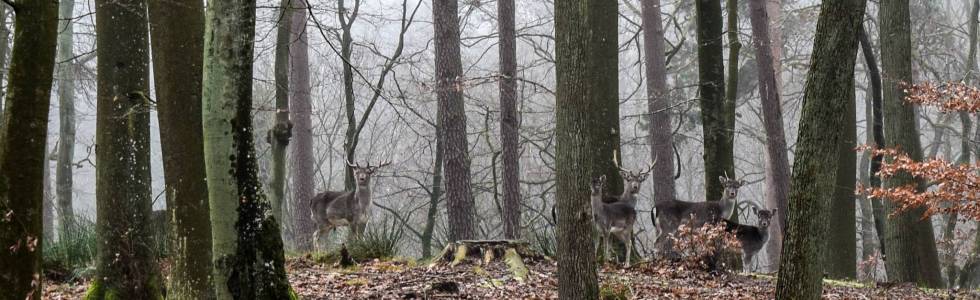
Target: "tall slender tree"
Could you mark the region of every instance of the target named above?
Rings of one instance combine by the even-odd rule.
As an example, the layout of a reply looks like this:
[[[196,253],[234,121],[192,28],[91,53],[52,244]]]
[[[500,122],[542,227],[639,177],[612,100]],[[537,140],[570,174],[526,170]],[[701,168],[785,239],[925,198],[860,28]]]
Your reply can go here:
[[[8,9],[7,5],[0,5],[0,82],[3,82],[4,75],[6,75],[7,59],[9,55],[9,42],[10,32],[8,28]],[[0,129],[3,125],[3,117],[4,100],[3,98],[4,92],[0,89]]]
[[[59,235],[64,236],[70,233],[69,228],[73,223],[73,174],[72,170],[74,165],[73,160],[76,130],[75,121],[74,88],[75,67],[73,50],[74,46],[74,21],[73,16],[74,0],[60,0],[59,5],[59,28],[57,62],[59,117],[59,138],[56,169],[56,189],[60,230]]]
[[[309,47],[306,27],[307,23],[307,1],[295,1],[291,4],[295,9],[291,18],[291,44],[289,48],[289,83],[290,119],[293,123],[293,137],[290,158],[291,185],[290,189],[293,194],[291,207],[295,247],[299,250],[306,251],[312,249],[311,237],[315,227],[310,215],[310,200],[314,195],[314,171],[315,161],[313,155],[312,136],[312,100],[310,96],[310,69],[308,55]]]
[[[883,119],[882,110],[882,87],[881,74],[879,70],[867,32],[862,24],[859,33],[859,40],[861,47],[864,60],[868,69],[869,87],[871,102],[870,106],[872,118],[870,124],[871,126],[873,145],[879,148],[884,147]],[[881,254],[885,255],[884,224],[885,220],[883,204],[880,198],[870,198],[875,230],[878,240],[878,246]],[[882,156],[878,155],[871,157],[868,173],[869,176],[868,183],[870,187],[879,187],[881,184],[879,175],[877,174],[881,167]]]
[[[278,220],[268,215],[269,205],[263,194],[258,180],[252,128],[252,89],[256,2],[252,0],[208,1],[204,49],[203,116],[205,163],[208,182],[213,239],[214,282],[217,299],[289,299],[290,290],[285,274],[283,249]]]
[[[831,197],[836,181],[839,155],[838,148],[844,133],[836,129],[845,119],[844,112],[853,87],[854,67],[858,43],[858,33],[864,14],[866,0],[828,1],[822,4],[817,26],[813,52],[805,89],[797,149],[793,167],[793,177],[790,192],[787,230],[782,251],[776,293],[777,299],[820,299],[822,286],[823,257]]]
[[[897,147],[908,153],[913,160],[921,161],[922,154],[914,106],[903,104],[906,94],[902,85],[913,80],[912,64],[911,20],[908,0],[881,1],[879,12],[882,62],[883,72],[884,119],[885,146],[890,147]],[[914,282],[931,287],[942,287],[943,283],[939,265],[938,256],[930,218],[922,219],[924,208],[917,208],[888,218],[885,225],[886,269],[890,280],[902,282]],[[916,185],[920,191],[925,189],[925,184],[905,172],[892,177],[885,182],[885,187],[896,187],[910,185]],[[885,210],[890,216],[897,207],[895,203],[885,200]]]
[[[475,206],[470,177],[470,166],[466,133],[466,117],[463,93],[464,85],[460,53],[460,40],[458,6],[458,0],[434,0],[432,6],[435,37],[434,43],[435,47],[436,93],[439,104],[442,108],[443,127],[442,131],[445,149],[445,171],[447,195],[447,204],[449,231],[449,239],[454,241],[474,238],[476,234]]]
[[[97,67],[98,94],[96,152],[97,177],[96,188],[97,205],[98,259],[96,279],[90,287],[87,299],[156,299],[162,296],[162,282],[154,255],[150,217],[152,209],[150,163],[150,103],[147,96],[149,79],[149,54],[146,0],[123,0],[119,1],[99,0],[96,4],[96,28],[99,57]]]
[[[766,136],[765,185],[765,202],[768,207],[783,212],[787,211],[787,199],[790,182],[790,173],[782,114],[781,90],[779,77],[780,71],[778,54],[780,45],[776,43],[776,37],[780,35],[778,26],[772,26],[774,19],[769,17],[770,0],[749,0],[750,22],[752,29],[759,82],[759,91],[762,104],[763,120]],[[768,257],[770,264],[774,267],[778,266],[782,242],[785,214],[778,214],[769,227]]]
[[[519,125],[517,108],[516,71],[516,45],[515,12],[514,0],[498,0],[498,11],[500,71],[499,89],[500,93],[500,124],[502,147],[504,217],[503,215],[505,238],[516,239],[520,237],[521,206],[519,179],[520,175],[519,152]]]
[[[667,83],[667,77],[664,30],[661,14],[661,0],[651,0],[642,2],[642,18],[644,29],[643,35],[645,64],[645,77],[647,90],[648,104],[651,157],[656,160],[652,174],[654,193],[654,203],[663,203],[674,199],[675,194],[673,142],[671,120],[669,109],[671,101]]]
[[[3,113],[3,125],[0,129],[0,213],[4,216],[0,221],[0,244],[5,245],[0,253],[0,299],[41,299],[41,271],[42,235],[43,171],[45,167],[47,127],[51,89],[55,64],[58,11],[57,3],[53,1],[20,0],[12,2],[16,10],[14,22],[15,38],[9,74],[9,83],[5,100],[7,108]]]
[[[824,271],[829,278],[850,279],[856,278],[856,222],[855,217],[856,201],[855,197],[856,177],[856,153],[853,149],[857,146],[856,127],[856,110],[853,79],[847,92],[848,92],[845,110],[841,112],[844,116],[844,120],[837,127],[842,133],[838,146],[838,154],[836,183],[829,206],[828,232],[825,249],[835,249],[831,251],[824,251]]]
[[[281,0],[279,17],[277,21],[277,33],[275,49],[274,73],[275,81],[275,125],[267,132],[267,141],[271,144],[272,164],[272,172],[269,187],[269,200],[273,216],[278,220],[283,221],[283,202],[285,198],[286,154],[286,149],[290,141],[293,126],[289,118],[289,64],[291,33],[291,24],[290,20],[293,14],[291,7],[293,0]]]
[[[965,70],[966,74],[964,79],[969,83],[976,84],[978,76],[977,59],[978,25],[980,25],[980,0],[972,0],[968,26],[968,50]],[[975,240],[974,249],[964,266],[964,273],[960,281],[960,288],[975,288],[980,282],[980,246],[980,240]],[[971,117],[965,112],[960,112],[959,116],[962,124],[961,137],[961,152],[957,161],[961,164],[969,164],[971,160],[970,132],[973,127]],[[955,254],[951,247],[955,244],[950,244],[943,262],[947,266],[945,273],[950,286],[953,286],[958,275]],[[946,216],[947,220],[942,239],[949,240],[953,238],[959,214],[955,213]]]
[[[706,200],[713,201],[717,200],[721,197],[723,188],[717,178],[721,176],[734,175],[734,154],[733,150],[734,134],[734,113],[735,103],[726,99],[723,48],[723,23],[721,1],[711,0],[696,0],[697,47],[698,61],[700,104],[704,141],[705,189]]]
[[[616,1],[596,0],[555,1],[555,13],[557,101],[556,147],[558,283],[559,299],[597,299],[598,295],[592,226],[592,211],[590,206],[588,185],[591,178],[605,173],[613,183],[619,180],[612,158],[619,148],[618,65],[617,47],[618,9]]]
[[[206,174],[204,164],[204,156],[201,97],[202,85],[204,17],[203,2],[194,0],[151,1],[148,8],[150,20],[154,77],[159,121],[165,185],[171,222],[172,254],[173,261],[167,295],[168,299],[204,299],[213,297],[213,286],[211,280],[211,247],[212,239]]]

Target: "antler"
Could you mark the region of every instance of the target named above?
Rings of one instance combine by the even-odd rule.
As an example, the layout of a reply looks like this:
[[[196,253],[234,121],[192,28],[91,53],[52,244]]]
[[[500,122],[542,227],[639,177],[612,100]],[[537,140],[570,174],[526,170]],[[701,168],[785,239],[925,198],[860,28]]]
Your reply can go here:
[[[345,159],[346,164],[351,167],[356,168],[360,168],[360,166],[358,164],[350,162],[350,160],[349,159]]]

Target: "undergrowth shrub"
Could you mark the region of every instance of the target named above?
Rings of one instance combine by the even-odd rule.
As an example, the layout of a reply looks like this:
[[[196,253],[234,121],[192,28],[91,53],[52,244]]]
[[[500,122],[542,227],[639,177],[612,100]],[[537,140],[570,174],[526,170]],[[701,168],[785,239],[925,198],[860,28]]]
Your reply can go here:
[[[386,260],[392,259],[398,255],[398,248],[404,236],[404,231],[396,220],[386,218],[374,226],[369,226],[360,236],[349,239],[347,247],[352,258],[356,261],[361,262],[375,259]]]
[[[63,280],[73,280],[88,277],[93,271],[96,258],[97,235],[94,222],[82,215],[76,215],[70,223],[65,226],[66,232],[60,233],[60,237],[55,240],[46,240],[42,252],[43,268]]]
[[[540,229],[542,230],[533,230],[527,231],[525,235],[528,239],[531,249],[541,255],[548,257],[555,257],[557,249],[557,243],[554,229],[553,230]]]
[[[690,221],[680,225],[676,231],[669,236],[672,242],[672,246],[678,257],[681,264],[687,267],[708,270],[716,270],[733,266],[718,265],[718,258],[723,257],[739,256],[741,245],[734,234],[726,232],[724,223],[712,224],[706,224],[700,227],[692,227],[694,222]]]

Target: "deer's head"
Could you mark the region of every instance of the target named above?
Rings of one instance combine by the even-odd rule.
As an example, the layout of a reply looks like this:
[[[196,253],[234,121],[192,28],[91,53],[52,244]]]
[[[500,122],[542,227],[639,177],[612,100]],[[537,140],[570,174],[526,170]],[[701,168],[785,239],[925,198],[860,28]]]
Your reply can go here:
[[[757,215],[758,219],[758,227],[762,229],[766,229],[771,224],[772,218],[776,215],[777,209],[770,210],[762,209],[758,209],[754,206],[752,206],[753,212]]]
[[[606,181],[606,177],[607,176],[603,175],[602,176],[596,177],[593,178],[590,185],[590,190],[593,196],[600,195],[602,195],[603,191]]]
[[[357,185],[362,187],[366,187],[370,186],[371,178],[374,173],[379,169],[386,166],[392,163],[389,161],[381,163],[373,167],[370,163],[366,163],[366,166],[362,166],[358,164],[347,161],[347,165],[351,167],[355,181]]]
[[[627,192],[631,194],[635,194],[639,193],[641,187],[643,182],[647,179],[649,175],[656,163],[656,159],[655,161],[646,168],[647,169],[642,169],[634,173],[633,171],[619,168],[620,175],[622,176],[624,185],[623,187]]]
[[[740,180],[726,177],[727,176],[719,176],[719,179],[724,189],[724,193],[723,196],[732,199],[736,198],[738,194],[738,189],[747,183],[743,180]]]

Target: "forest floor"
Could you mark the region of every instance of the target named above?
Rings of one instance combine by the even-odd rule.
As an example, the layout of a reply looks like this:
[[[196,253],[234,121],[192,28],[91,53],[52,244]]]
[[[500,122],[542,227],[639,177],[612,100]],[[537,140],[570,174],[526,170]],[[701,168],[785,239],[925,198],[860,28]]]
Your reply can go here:
[[[505,265],[492,263],[488,266],[462,265],[451,267],[445,264],[430,266],[408,261],[374,261],[347,268],[317,263],[307,258],[294,258],[287,261],[289,279],[297,293],[304,299],[557,299],[557,279],[555,262],[548,260],[526,263],[530,273],[525,280],[515,280]],[[717,274],[677,266],[642,263],[628,269],[624,269],[608,265],[600,271],[601,290],[605,296],[617,295],[606,299],[772,299],[775,287],[774,277],[766,275],[725,273]],[[823,291],[823,299],[980,299],[979,292],[953,292],[942,290],[925,290],[909,285],[863,284],[851,282],[826,281]],[[81,299],[87,287],[85,282],[56,282],[49,279],[46,283],[44,299]]]

